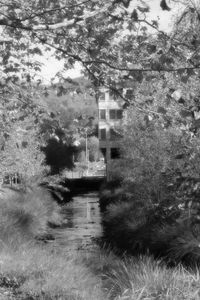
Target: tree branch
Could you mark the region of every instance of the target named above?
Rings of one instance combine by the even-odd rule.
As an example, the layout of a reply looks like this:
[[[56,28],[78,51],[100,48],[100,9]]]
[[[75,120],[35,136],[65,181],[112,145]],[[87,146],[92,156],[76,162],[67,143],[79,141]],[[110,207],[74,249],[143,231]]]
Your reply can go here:
[[[43,39],[36,35],[37,38],[43,43],[60,52],[61,52],[67,56],[74,58],[75,60],[80,62],[86,66],[93,64],[104,65],[108,66],[109,68],[117,71],[138,72],[176,72],[184,70],[196,70],[200,69],[200,66],[182,67],[184,66],[177,68],[162,68],[158,70],[155,70],[151,68],[131,68],[125,67],[115,66],[108,62],[104,60],[83,60],[80,56],[76,54],[70,53],[63,49],[54,45],[53,45],[46,41],[43,41]]]
[[[69,28],[74,25],[78,23],[79,24],[81,24],[88,19],[94,17],[98,15],[106,12],[109,10],[110,4],[106,4],[101,8],[92,12],[87,12],[82,16],[78,16],[70,20],[69,19],[65,19],[61,22],[53,24],[47,24],[31,25],[26,25],[27,21],[19,20],[21,19],[16,19],[12,20],[5,17],[0,17],[0,25],[2,25],[10,27],[17,28],[29,31],[34,31],[55,30],[62,28]]]
[[[56,8],[43,11],[43,12],[31,14],[31,15],[21,20],[23,23],[26,20],[34,19],[34,18],[43,16],[43,15],[58,11],[64,10],[67,9],[71,9],[75,7],[78,7],[85,4],[89,2],[91,2],[91,0],[87,0],[73,5],[67,6],[66,5],[61,7],[58,7]]]

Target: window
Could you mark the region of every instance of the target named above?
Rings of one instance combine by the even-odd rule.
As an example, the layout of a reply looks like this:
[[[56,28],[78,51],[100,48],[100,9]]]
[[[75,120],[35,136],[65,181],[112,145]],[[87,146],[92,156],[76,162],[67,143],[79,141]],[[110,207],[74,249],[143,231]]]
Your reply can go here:
[[[110,119],[114,120],[117,119],[115,120],[119,119],[122,119],[123,115],[123,110],[111,110],[110,109],[109,114]]]
[[[106,162],[106,148],[100,148],[100,150]]]
[[[118,139],[122,138],[122,134],[117,131],[113,128],[111,128],[110,131],[110,140],[114,141],[115,140],[120,140]]]
[[[130,100],[132,100],[134,95],[133,94],[133,89],[127,89],[125,95],[126,98]]]
[[[102,129],[100,129],[100,140],[106,140],[106,129],[104,128]]]
[[[121,110],[117,110],[117,119],[122,119],[123,115],[123,111]]]
[[[116,111],[115,110],[111,110],[110,109],[109,114],[110,119],[115,119],[116,117],[115,118],[116,114]]]
[[[105,92],[103,92],[99,91],[99,100],[104,101],[105,101]]]
[[[100,119],[103,120],[104,119],[105,121],[106,117],[106,110],[105,109],[101,109],[100,112]]]
[[[115,140],[119,137],[118,136],[114,129],[111,128],[110,131],[110,140]]]
[[[111,91],[109,91],[109,99],[112,100],[116,100],[117,98],[116,94],[115,94]]]
[[[116,159],[120,158],[120,152],[119,148],[111,148],[111,159]]]

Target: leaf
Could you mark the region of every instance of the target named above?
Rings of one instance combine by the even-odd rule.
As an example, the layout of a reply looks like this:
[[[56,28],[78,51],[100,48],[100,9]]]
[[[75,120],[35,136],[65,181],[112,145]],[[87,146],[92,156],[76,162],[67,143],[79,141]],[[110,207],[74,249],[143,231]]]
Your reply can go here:
[[[175,60],[171,57],[164,54],[162,54],[159,58],[159,60],[161,64],[165,64],[169,65],[173,63],[174,61]]]
[[[27,82],[31,82],[31,78],[30,74],[27,74],[26,76],[26,80]]]
[[[181,91],[179,90],[175,90],[174,92],[174,89],[171,95],[171,97],[177,101],[181,98]]]
[[[147,31],[147,27],[146,26],[142,26],[141,29],[141,31],[145,31],[143,32]]]
[[[112,3],[114,4],[121,3],[127,8],[128,8],[131,0],[116,0]]]
[[[135,8],[132,12],[131,17],[136,23],[138,20],[138,14],[136,9]]]
[[[200,112],[198,111],[194,111],[194,116],[195,120],[199,120],[200,118]]]
[[[177,70],[177,74],[182,75],[185,73],[185,68],[181,68]]]
[[[178,101],[178,103],[183,104],[185,104],[185,100],[181,97]]]
[[[151,62],[151,66],[152,70],[159,71],[162,69],[162,66],[159,61],[154,60],[154,61]]]
[[[189,78],[189,76],[185,75],[184,74],[181,78],[181,80],[183,83],[187,83]]]
[[[149,6],[146,5],[145,7],[137,6],[137,8],[140,12],[144,13],[149,12],[150,9]]]
[[[157,29],[159,25],[158,26],[158,21],[154,20],[152,20],[152,25],[156,27]]]
[[[128,8],[131,0],[122,0],[123,3],[126,8]]]
[[[152,44],[147,44],[147,50],[149,54],[151,54],[156,52],[157,46]]]
[[[140,83],[143,81],[143,75],[142,71],[130,71],[129,75],[133,77],[133,79],[134,79]]]
[[[194,69],[187,69],[187,75],[190,76],[195,75],[195,73]]]
[[[160,106],[159,106],[157,110],[158,113],[165,114],[167,113],[167,111],[164,107]]]
[[[166,0],[161,0],[160,4],[160,8],[161,6],[162,10],[165,10],[170,11],[171,10],[168,5],[167,6]]]
[[[193,128],[198,129],[200,128],[200,119],[196,119],[198,120],[194,120],[193,124]]]
[[[185,156],[185,154],[177,154],[175,157],[175,159],[183,159]]]
[[[27,148],[28,144],[28,142],[26,141],[22,141],[22,146],[23,148]]]
[[[188,117],[192,117],[192,113],[190,111],[186,110],[181,110],[180,113],[179,113],[181,117],[186,118]]]

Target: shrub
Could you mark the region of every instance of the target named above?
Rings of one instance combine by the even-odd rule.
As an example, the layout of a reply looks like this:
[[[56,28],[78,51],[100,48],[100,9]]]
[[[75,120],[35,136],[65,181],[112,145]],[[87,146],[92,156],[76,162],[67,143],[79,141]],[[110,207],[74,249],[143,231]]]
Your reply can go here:
[[[26,190],[19,190],[12,188],[7,188],[5,187],[0,190],[0,238],[3,243],[12,243],[15,245],[19,245],[22,240],[26,241],[28,240],[30,241],[37,237],[41,237],[48,233],[48,223],[61,223],[61,218],[57,204],[53,201],[49,193],[45,189],[38,187],[27,187]]]
[[[199,244],[200,240],[199,235],[199,224],[194,222],[196,220],[186,215],[184,208],[182,211],[171,208],[162,208],[159,206],[153,208],[148,206],[144,207],[141,203],[127,201],[124,202],[113,204],[108,207],[103,220],[103,228],[106,241],[118,252],[123,253],[129,253],[132,255],[138,255],[150,253],[156,258],[162,258],[170,265],[178,264],[181,262],[188,266],[194,267],[196,265],[200,265],[200,251]],[[195,223],[197,227],[196,231],[194,226]]]

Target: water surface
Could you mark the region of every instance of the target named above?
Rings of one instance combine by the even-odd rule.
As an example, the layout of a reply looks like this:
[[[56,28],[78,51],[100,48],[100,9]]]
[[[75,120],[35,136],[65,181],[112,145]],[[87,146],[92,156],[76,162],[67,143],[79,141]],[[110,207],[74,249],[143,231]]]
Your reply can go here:
[[[63,228],[56,229],[55,232],[56,241],[61,245],[66,247],[70,250],[77,249],[75,250],[85,249],[94,245],[94,240],[100,237],[102,233],[101,222],[101,216],[99,206],[98,197],[96,193],[92,193],[79,196],[75,196],[72,201],[73,202],[68,203],[62,207],[62,212],[64,220],[67,223],[61,227]]]

